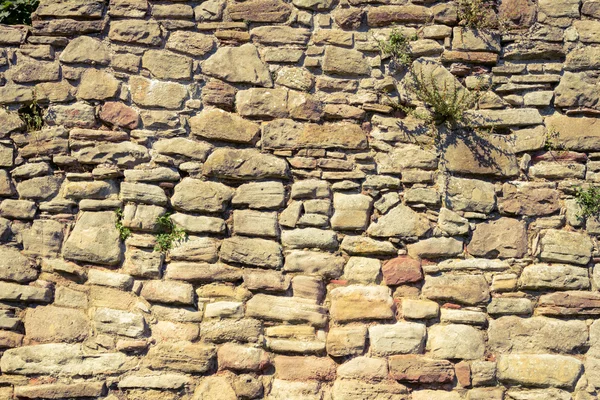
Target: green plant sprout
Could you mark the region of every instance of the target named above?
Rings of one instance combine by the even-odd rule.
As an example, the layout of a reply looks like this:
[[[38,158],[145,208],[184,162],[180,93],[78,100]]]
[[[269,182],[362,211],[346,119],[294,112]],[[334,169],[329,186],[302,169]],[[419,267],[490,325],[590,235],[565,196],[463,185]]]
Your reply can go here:
[[[119,233],[120,239],[124,241],[131,235],[131,230],[123,225],[123,209],[119,209],[115,211],[115,213],[117,218],[115,224],[116,227]]]
[[[170,217],[172,213],[167,213],[156,218],[156,224],[158,233],[156,237],[156,243],[154,250],[162,253],[166,253],[172,248],[175,243],[179,243],[187,239],[187,235],[185,231],[174,224]]]
[[[575,197],[577,203],[581,209],[581,211],[578,217],[581,218],[598,217],[600,213],[600,186],[591,186],[586,189],[579,187],[575,188]]]

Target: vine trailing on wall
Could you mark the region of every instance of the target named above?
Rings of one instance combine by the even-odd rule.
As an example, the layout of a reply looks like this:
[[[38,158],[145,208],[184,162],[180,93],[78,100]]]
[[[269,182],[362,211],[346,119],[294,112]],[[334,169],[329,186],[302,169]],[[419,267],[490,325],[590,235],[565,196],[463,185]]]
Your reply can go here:
[[[39,0],[5,0],[0,3],[0,23],[10,25],[18,25],[22,24],[27,25],[31,25],[32,22],[31,17],[32,13],[36,10],[39,4]]]

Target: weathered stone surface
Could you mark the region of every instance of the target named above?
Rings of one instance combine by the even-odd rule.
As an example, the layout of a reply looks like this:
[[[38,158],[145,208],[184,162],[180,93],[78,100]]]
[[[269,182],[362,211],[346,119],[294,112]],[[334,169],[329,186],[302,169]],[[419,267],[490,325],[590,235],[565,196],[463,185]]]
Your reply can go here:
[[[336,278],[342,274],[345,262],[342,257],[332,255],[328,253],[324,253],[311,251],[300,251],[296,250],[291,252],[285,256],[285,262],[283,270],[287,272],[301,272],[307,274],[316,274],[327,277]]]
[[[258,182],[254,183],[249,183],[241,185],[237,188],[236,192],[232,200],[232,204],[238,206],[248,206],[249,208],[260,209],[275,209],[281,207],[284,201],[284,188],[282,182]]]
[[[584,265],[588,263],[591,257],[592,245],[590,238],[586,235],[579,233],[551,229],[546,231],[543,235],[540,244],[541,251],[540,258],[545,261],[556,262],[564,262]]]
[[[336,357],[351,355],[357,355],[362,354],[365,346],[367,332],[367,328],[364,326],[349,326],[347,327],[333,327],[328,331],[326,348],[329,355]]]
[[[484,277],[479,275],[453,275],[445,274],[438,276],[426,276],[424,285],[422,291],[424,297],[434,300],[441,300],[452,301],[468,305],[473,305],[489,301],[489,287]]]
[[[229,319],[206,321],[201,324],[201,332],[202,338],[210,342],[221,343],[230,341],[249,342],[256,342],[262,333],[262,326],[261,322],[255,319],[250,319],[246,318],[241,320],[227,320]]]
[[[425,239],[412,244],[407,245],[407,248],[409,256],[420,259],[435,259],[445,257],[455,257],[462,253],[464,245],[462,241],[454,238],[442,237],[433,237],[431,238]]]
[[[324,250],[334,250],[338,245],[337,237],[334,231],[323,230],[315,228],[305,228],[303,229],[286,230],[281,233],[281,240],[282,244],[285,248],[292,249],[316,248]]]
[[[493,185],[487,182],[475,180],[451,177],[448,182],[446,189],[446,196],[444,200],[445,204],[451,209],[455,211],[468,211],[486,213],[490,213],[495,207],[496,201],[495,190]]]
[[[371,197],[360,194],[353,195],[349,194],[336,193],[334,196],[334,206],[335,212],[331,219],[332,228],[338,230],[364,230],[367,226],[369,219],[372,203]]]
[[[255,46],[251,44],[245,44],[239,47],[222,47],[218,49],[216,53],[202,63],[202,71],[208,75],[222,79],[229,82],[238,83],[248,83],[266,87],[272,87],[272,79],[265,63],[259,57],[258,52]],[[239,4],[241,6],[246,6],[252,3],[252,1]]]
[[[23,250],[25,254],[37,256],[52,257],[57,257],[62,247],[63,237],[64,225],[58,221],[50,220],[36,220],[33,223],[31,228],[23,233]],[[15,261],[13,257],[12,261]]]
[[[227,11],[233,20],[243,20],[253,22],[285,22],[291,13],[292,9],[289,5],[278,0],[253,0],[248,2],[235,4],[228,7]]]
[[[344,122],[338,123],[312,124],[303,124],[287,119],[278,119],[264,125],[262,138],[264,148],[276,150],[287,150],[307,148],[319,148],[364,149],[367,145],[366,135],[359,125]]]
[[[67,63],[79,63],[88,64],[107,65],[110,61],[110,55],[107,46],[97,39],[86,36],[80,36],[70,41],[66,48],[61,52],[60,61]]]
[[[281,267],[283,260],[281,252],[281,246],[276,242],[263,239],[247,238],[236,236],[223,241],[221,245],[221,258],[226,261],[267,268],[277,268]]]
[[[336,75],[370,75],[370,68],[363,54],[355,50],[346,49],[333,46],[326,46],[323,61],[323,71],[329,74]]]
[[[593,47],[585,47],[576,49],[567,54],[565,63],[564,68],[569,71],[592,70],[600,68],[600,49]]]
[[[330,293],[331,300],[330,315],[333,320],[341,323],[362,320],[362,319],[373,320],[385,320],[393,317],[392,302],[389,288],[380,286],[371,286],[351,285],[346,287],[340,287],[333,289]]]
[[[83,212],[76,223],[71,234],[64,244],[62,253],[65,258],[71,260],[110,265],[114,265],[120,262],[122,254],[121,251],[119,233],[115,226],[116,217],[114,213],[109,211],[102,212]]]
[[[466,325],[450,324],[452,325],[436,325],[430,328],[428,333],[427,348],[435,358],[450,359],[478,359],[484,356],[485,348],[485,344],[482,332],[470,326]]]
[[[283,297],[258,294],[251,298],[246,304],[246,316],[273,321],[286,322],[306,323],[318,327],[323,327],[327,320],[326,310],[322,307],[309,300],[296,297]]]
[[[582,363],[575,358],[566,356],[545,354],[543,355],[525,355],[515,354],[513,355],[500,355],[498,363],[498,377],[501,382],[513,383],[528,386],[557,387],[572,388],[579,376],[583,368]]]
[[[268,27],[258,27],[251,30],[249,35],[262,44],[286,44],[284,45],[292,44],[305,45],[310,38],[310,32],[308,29],[298,28],[293,28],[285,26],[270,26]]]
[[[26,302],[33,302],[48,303],[52,301],[52,293],[51,289],[32,286],[22,285],[14,283],[4,282],[0,282],[0,300]]]
[[[212,148],[208,143],[191,140],[184,138],[173,138],[169,139],[160,140],[154,143],[153,149],[159,153],[175,157],[183,157],[187,159],[196,160],[202,163],[207,157]]]
[[[406,256],[400,256],[388,261],[383,264],[382,271],[384,282],[388,285],[398,285],[406,283],[417,282],[423,279],[423,273],[421,267],[421,262]]]
[[[590,283],[587,270],[581,267],[557,264],[550,265],[548,264],[534,264],[524,268],[519,281],[519,286],[521,289],[540,290],[544,289],[561,290],[571,290],[586,289],[590,287]]]
[[[467,247],[467,251],[471,254],[475,256],[497,258],[521,258],[527,253],[527,239],[526,226],[524,222],[508,218],[501,218],[497,220],[476,225],[471,241]]]
[[[208,371],[213,365],[216,355],[216,348],[211,345],[203,343],[193,343],[181,341],[175,342],[163,342],[151,347],[144,362],[152,369],[169,369],[192,373],[203,373]]]
[[[559,199],[559,192],[551,186],[540,183],[531,183],[511,182],[503,184],[503,196],[498,205],[500,212],[514,215],[539,216],[552,214],[560,208]]]
[[[208,158],[203,168],[203,172],[205,175],[223,179],[244,180],[271,178],[285,179],[288,175],[289,167],[285,160],[269,154],[263,154],[256,150],[252,149],[246,149],[242,150],[221,148],[214,151]]]
[[[288,380],[309,380],[330,381],[335,379],[336,371],[336,365],[331,359],[318,357],[277,356],[274,360],[274,364],[278,378]]]
[[[447,147],[445,152],[446,166],[449,171],[460,173],[500,176],[510,177],[518,175],[519,170],[513,148],[503,135],[488,135],[484,137],[480,136],[475,139],[467,139],[461,136],[456,136],[451,139],[445,139],[451,141]],[[539,119],[541,124],[542,119],[540,115]],[[513,117],[505,117],[509,120]]]
[[[184,178],[175,188],[174,194],[171,200],[175,209],[183,211],[196,212],[221,212],[225,210],[233,196],[234,190],[220,183],[212,182],[207,182],[191,178]]]
[[[539,303],[537,309],[538,313],[542,315],[558,316],[580,315],[600,315],[600,296],[596,293],[591,292],[569,291],[559,293],[553,293],[540,296]]]
[[[407,387],[396,382],[385,380],[375,383],[370,383],[359,380],[351,379],[337,379],[334,383],[332,390],[333,398],[337,399],[358,400],[362,398],[366,398],[374,400],[406,400],[408,395],[408,391]]]
[[[412,355],[397,355],[389,358],[389,370],[392,378],[401,382],[405,382],[425,384],[434,383],[452,383],[455,375],[453,365],[449,361],[443,360],[438,360],[420,356]]]
[[[20,253],[18,249],[6,246],[2,246],[0,249],[0,279],[21,283],[33,281],[37,278],[38,272],[35,268],[33,263],[26,257]]]
[[[585,344],[588,337],[586,324],[582,321],[563,321],[551,318],[542,317],[522,318],[515,316],[506,316],[491,321],[488,331],[488,335],[490,347],[501,354],[505,354],[509,352],[520,353],[545,353],[549,352],[564,353],[572,353]]]
[[[135,388],[154,389],[179,389],[185,385],[190,383],[190,379],[186,375],[174,373],[163,373],[161,374],[144,374],[128,375],[121,380],[118,385],[120,389],[131,389]]]
[[[398,205],[386,214],[370,225],[367,231],[369,235],[377,237],[398,237],[402,238],[415,237],[421,237],[425,235],[429,229],[429,223],[425,218],[408,207],[403,205]],[[397,221],[403,221],[403,224],[398,224]]]
[[[555,96],[554,103],[556,107],[587,107],[597,109],[600,107],[600,96],[598,93],[598,88],[600,85],[600,81],[596,75],[591,71],[577,72],[573,72],[565,71],[562,76],[559,84],[555,90]],[[583,138],[586,138],[584,133]]]
[[[101,120],[108,123],[113,126],[133,129],[137,127],[139,123],[139,113],[134,109],[118,102],[107,102],[103,105],[99,116]]]
[[[551,116],[546,118],[545,122],[549,129],[558,133],[558,141],[566,148],[573,151],[595,151],[600,149],[600,125],[596,118],[589,118],[585,117],[575,118],[556,113]]]
[[[155,78],[162,79],[168,79],[181,80],[190,79],[192,68],[192,61],[190,58],[172,52],[160,50],[147,50],[142,57],[142,67],[148,69]]]
[[[155,46],[162,44],[162,35],[159,24],[154,21],[132,20],[112,20],[110,26],[108,36],[111,40],[128,43]]]
[[[7,350],[3,355],[0,364],[3,372],[24,375],[55,374],[89,376],[101,374],[112,374],[125,371],[132,364],[126,355],[121,353],[87,354],[81,344],[65,344],[51,343],[21,347],[21,348]]]
[[[202,57],[213,49],[215,42],[211,36],[199,33],[186,31],[174,31],[170,35],[165,47],[170,50],[176,51],[197,57]]]
[[[256,139],[260,131],[259,125],[231,113],[218,109],[208,109],[203,111],[195,117],[190,118],[189,122],[192,134],[203,138],[238,143],[251,143]]]
[[[428,21],[432,18],[432,12],[426,7],[415,5],[403,5],[401,6],[392,5],[388,6],[379,6],[368,10],[367,15],[367,19],[368,25],[374,27],[390,25],[394,23],[399,23],[403,24],[408,23],[424,23]]]
[[[430,151],[424,150],[418,146],[414,145],[403,145],[405,146],[395,148],[390,154],[383,153],[377,154],[376,158],[378,165],[378,172],[382,174],[400,174],[407,169],[436,169],[438,162],[436,154]]]
[[[425,346],[426,326],[423,324],[408,322],[399,322],[393,325],[374,325],[369,328],[369,336],[372,353],[379,356],[387,356],[397,354],[417,354],[422,353]]]
[[[145,321],[142,315],[134,313],[106,308],[98,308],[94,314],[94,326],[98,331],[110,334],[116,334],[134,338],[141,337],[145,333],[146,327]]]
[[[145,281],[140,295],[149,301],[154,302],[172,304],[181,304],[185,305],[194,303],[194,292],[191,284],[171,281],[164,281],[154,280],[152,281]]]
[[[179,109],[188,95],[186,87],[180,84],[172,82],[162,82],[154,80],[150,80],[139,76],[132,76],[129,81],[133,101],[143,107],[161,107],[169,109]]]
[[[15,395],[19,398],[36,399],[40,398],[49,399],[92,397],[102,396],[106,390],[105,382],[76,382],[78,383],[64,384],[45,384],[29,386],[23,386],[15,387]]]
[[[28,310],[24,321],[26,334],[28,338],[39,343],[50,342],[79,342],[88,337],[89,325],[89,321],[84,312],[78,310],[52,306],[46,306]]]
[[[30,179],[20,182],[17,186],[17,191],[21,198],[31,200],[45,200],[54,197],[57,193],[61,185],[63,178],[60,176],[44,176]]]

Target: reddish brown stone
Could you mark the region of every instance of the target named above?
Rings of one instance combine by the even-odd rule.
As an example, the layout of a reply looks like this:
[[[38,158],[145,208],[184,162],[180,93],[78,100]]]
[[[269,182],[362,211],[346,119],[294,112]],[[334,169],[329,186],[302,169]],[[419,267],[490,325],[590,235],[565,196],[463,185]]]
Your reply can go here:
[[[452,363],[446,360],[437,360],[417,355],[398,355],[389,357],[389,369],[391,377],[396,380],[400,381],[425,384],[426,383],[452,383],[455,375]]]
[[[565,161],[586,162],[588,158],[586,154],[577,152],[569,151],[549,151],[533,156],[531,160],[535,162],[542,161]]]
[[[509,21],[512,27],[527,28],[531,26],[535,22],[536,10],[536,4],[528,0],[502,0],[499,9],[499,16],[501,20]]]
[[[478,52],[456,51],[450,51],[446,50],[442,55],[442,62],[461,62],[465,63],[486,64],[495,65],[498,61],[498,54],[494,53],[486,52]]]
[[[399,285],[404,283],[417,282],[423,279],[423,273],[421,267],[421,262],[408,256],[400,256],[388,261],[383,265],[382,269],[384,280],[387,285]]]
[[[339,8],[334,12],[333,16],[335,21],[341,28],[346,29],[358,29],[360,26],[363,14],[362,9],[358,8]]]
[[[276,356],[274,360],[275,372],[278,379],[297,381],[309,380],[330,381],[334,380],[336,375],[336,365],[333,360],[327,357],[322,357],[282,356]]]
[[[536,309],[536,314],[544,315],[561,316],[584,315],[600,315],[600,293],[573,291],[567,291],[548,294],[540,296],[538,306]]]
[[[139,123],[139,115],[136,110],[121,103],[117,102],[106,102],[103,106],[100,115],[100,119],[105,122],[114,126],[131,129],[135,129]]]
[[[510,183],[503,184],[503,196],[499,200],[498,207],[501,213],[516,215],[536,216],[552,214],[560,209],[559,199],[560,195],[559,191],[543,184],[537,184],[517,185]]]
[[[459,385],[466,388],[471,385],[471,376],[470,363],[463,361],[458,363],[454,366],[455,372]]]
[[[424,23],[432,19],[433,15],[431,11],[426,7],[414,5],[406,5],[400,6],[391,5],[387,6],[381,6],[368,9],[367,16],[368,25],[376,27],[380,26],[384,26],[396,23]]]
[[[15,332],[7,331],[0,331],[0,348],[13,348],[21,346],[23,341],[23,335]]]
[[[233,109],[235,100],[236,89],[232,86],[219,80],[210,80],[204,87],[202,91],[202,100],[204,104],[210,105],[229,110]]]

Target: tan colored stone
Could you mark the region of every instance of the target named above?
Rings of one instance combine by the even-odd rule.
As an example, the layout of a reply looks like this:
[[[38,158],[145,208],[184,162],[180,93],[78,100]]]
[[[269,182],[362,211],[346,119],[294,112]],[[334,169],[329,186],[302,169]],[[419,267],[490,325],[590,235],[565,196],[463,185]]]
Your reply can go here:
[[[162,43],[162,35],[160,26],[156,21],[133,20],[113,20],[110,24],[110,28],[108,36],[111,40],[135,44],[158,46]]]
[[[324,72],[335,75],[354,75],[358,76],[363,75],[370,75],[370,68],[363,54],[355,50],[348,49],[332,46],[326,46],[322,66]]]
[[[185,86],[177,83],[169,82],[160,82],[155,80],[151,80],[138,76],[132,76],[129,81],[133,102],[143,107],[161,107],[169,109],[177,109],[181,107],[188,94]]]
[[[371,286],[352,285],[345,287],[340,287],[333,289],[330,293],[331,300],[330,315],[333,320],[341,323],[361,320],[365,319],[372,320],[385,320],[393,317],[393,302],[391,297],[389,288],[381,286]]]
[[[292,7],[282,1],[276,0],[251,0],[246,2],[230,5],[227,10],[231,18],[235,21],[266,22],[286,22],[292,11]]]
[[[255,46],[251,44],[245,44],[239,47],[221,47],[212,56],[202,63],[201,67],[203,73],[234,83],[249,83],[265,87],[272,87],[272,79],[266,64],[259,57],[258,52]],[[240,3],[241,6],[252,4],[252,0],[244,3]]]
[[[184,53],[196,57],[201,57],[210,52],[213,48],[215,44],[214,39],[209,35],[194,32],[184,31],[173,31],[169,36],[166,46],[167,49]]]
[[[104,65],[110,64],[110,55],[107,46],[97,39],[86,36],[80,36],[70,41],[66,48],[63,51],[60,56],[60,61],[66,63],[76,63]]]
[[[250,143],[255,141],[260,131],[259,125],[255,123],[242,118],[235,114],[218,109],[206,109],[189,120],[190,127],[192,135],[196,135],[207,139],[227,141],[237,143]]]
[[[101,70],[89,69],[83,73],[79,87],[77,91],[77,97],[86,100],[103,100],[115,97],[117,94],[121,83],[112,75]]]
[[[253,149],[231,149],[221,148],[214,151],[207,159],[203,167],[203,172],[205,175],[223,179],[242,180],[251,180],[267,178],[274,178],[285,179],[288,175],[289,167],[285,160],[269,154],[265,154]]]
[[[479,275],[451,275],[448,274],[439,276],[426,276],[425,280],[425,284],[422,289],[422,293],[424,297],[434,300],[443,300],[456,302],[469,305],[473,305],[488,301],[490,297],[488,284],[483,276]]]
[[[581,373],[583,368],[581,361],[575,358],[561,355],[554,355],[546,354],[542,355],[520,354],[514,354],[512,355],[500,355],[498,363],[498,379],[502,382],[532,386],[572,388],[575,384]]]

